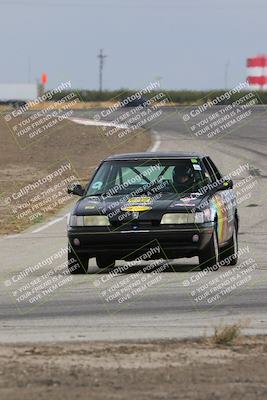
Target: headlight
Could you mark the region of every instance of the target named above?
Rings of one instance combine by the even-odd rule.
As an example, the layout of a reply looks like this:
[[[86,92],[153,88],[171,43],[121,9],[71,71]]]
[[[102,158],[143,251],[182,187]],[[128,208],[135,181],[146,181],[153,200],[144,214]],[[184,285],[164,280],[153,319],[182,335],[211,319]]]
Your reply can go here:
[[[205,219],[204,218],[204,212],[199,212],[195,213],[195,215],[194,222],[197,223],[204,223]]]
[[[108,226],[110,225],[109,220],[107,216],[99,216],[101,215],[93,216],[80,216],[72,215],[70,218],[70,220],[69,225],[73,227],[78,226]]]
[[[168,214],[164,214],[161,221],[161,224],[181,224],[194,223],[194,214],[190,213],[166,213]]]
[[[202,212],[190,213],[170,213],[164,214],[161,220],[161,224],[177,224],[202,223],[206,222],[211,221],[211,213],[209,209],[207,209]]]
[[[81,216],[71,215],[69,221],[69,225],[72,226],[84,226],[83,220],[83,216]]]

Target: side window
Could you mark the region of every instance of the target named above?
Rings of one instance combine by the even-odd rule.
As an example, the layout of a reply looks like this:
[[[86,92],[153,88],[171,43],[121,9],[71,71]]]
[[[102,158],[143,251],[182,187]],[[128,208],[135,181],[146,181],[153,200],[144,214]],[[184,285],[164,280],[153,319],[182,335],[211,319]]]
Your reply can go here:
[[[222,176],[218,169],[213,162],[208,156],[207,159],[207,160],[213,170],[216,177],[216,180],[220,180],[222,177]]]
[[[205,175],[206,174],[208,173],[209,176],[211,181],[213,182],[217,180],[217,179],[216,175],[211,167],[211,166],[208,161],[207,158],[203,158],[202,160],[206,169]]]

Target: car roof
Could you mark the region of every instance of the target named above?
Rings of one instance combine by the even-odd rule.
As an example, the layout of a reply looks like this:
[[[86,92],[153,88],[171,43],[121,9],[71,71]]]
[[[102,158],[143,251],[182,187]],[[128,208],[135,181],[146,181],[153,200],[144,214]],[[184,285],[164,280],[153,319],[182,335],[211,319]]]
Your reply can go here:
[[[202,158],[208,156],[206,155],[201,153],[195,152],[140,152],[136,153],[133,153],[117,154],[110,156],[103,161],[118,160],[125,160],[146,159],[166,159],[170,158],[171,159],[192,158],[196,157],[197,158]]]

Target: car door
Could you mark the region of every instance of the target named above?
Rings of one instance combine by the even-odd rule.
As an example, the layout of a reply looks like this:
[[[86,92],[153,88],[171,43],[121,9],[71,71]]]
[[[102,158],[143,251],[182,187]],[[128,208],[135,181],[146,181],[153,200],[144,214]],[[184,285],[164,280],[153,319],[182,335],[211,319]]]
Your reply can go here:
[[[235,195],[233,189],[217,191],[212,197],[212,206],[215,208],[218,220],[217,229],[219,244],[222,245],[229,241],[232,236],[234,227],[235,211]],[[203,161],[210,175],[213,182],[222,183],[223,177],[216,166],[208,156]]]

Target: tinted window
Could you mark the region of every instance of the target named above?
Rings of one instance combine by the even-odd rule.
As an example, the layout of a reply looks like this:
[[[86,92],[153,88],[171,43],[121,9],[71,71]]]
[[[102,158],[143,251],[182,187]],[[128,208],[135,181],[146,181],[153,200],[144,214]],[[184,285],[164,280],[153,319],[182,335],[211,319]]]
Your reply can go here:
[[[106,161],[101,166],[97,172],[87,191],[87,195],[104,194],[116,195],[117,194],[130,194],[137,190],[137,194],[151,190],[158,186],[160,191],[171,192],[171,193],[194,192],[201,188],[210,180],[201,162],[195,159],[173,159],[175,160],[166,159],[154,160],[149,160]]]

